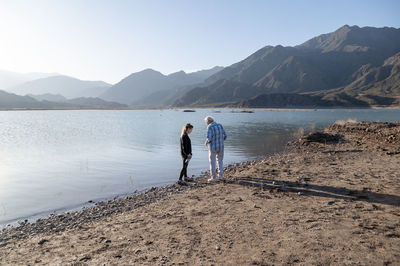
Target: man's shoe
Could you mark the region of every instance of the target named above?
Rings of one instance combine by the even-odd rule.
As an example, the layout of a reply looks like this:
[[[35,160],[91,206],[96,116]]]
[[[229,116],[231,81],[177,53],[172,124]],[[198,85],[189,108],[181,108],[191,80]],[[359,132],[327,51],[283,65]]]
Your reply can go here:
[[[212,178],[211,178],[206,181],[210,182],[208,183],[216,181],[216,179]]]
[[[193,178],[185,177],[184,180],[185,182],[189,182],[194,181]]]

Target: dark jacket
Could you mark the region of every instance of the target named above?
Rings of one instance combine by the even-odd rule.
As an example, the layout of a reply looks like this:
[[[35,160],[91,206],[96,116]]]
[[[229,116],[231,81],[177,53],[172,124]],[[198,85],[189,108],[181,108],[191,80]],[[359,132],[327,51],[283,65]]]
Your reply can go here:
[[[185,133],[180,139],[181,155],[186,158],[189,154],[192,154],[191,140],[190,139],[188,135],[188,134]]]

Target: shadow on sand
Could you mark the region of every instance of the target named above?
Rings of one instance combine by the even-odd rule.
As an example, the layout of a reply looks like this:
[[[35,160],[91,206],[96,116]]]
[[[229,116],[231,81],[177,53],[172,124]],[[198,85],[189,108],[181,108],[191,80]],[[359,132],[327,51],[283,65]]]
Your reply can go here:
[[[226,181],[226,183],[238,184],[251,187],[258,187],[267,190],[273,190],[281,192],[296,193],[301,193],[305,195],[337,199],[341,199],[355,201],[362,201],[372,203],[376,203],[395,206],[400,206],[400,196],[372,192],[367,190],[353,190],[342,187],[324,186],[312,184],[308,183],[306,178],[300,182],[296,182],[261,178],[246,177],[244,178],[240,178],[233,180]]]

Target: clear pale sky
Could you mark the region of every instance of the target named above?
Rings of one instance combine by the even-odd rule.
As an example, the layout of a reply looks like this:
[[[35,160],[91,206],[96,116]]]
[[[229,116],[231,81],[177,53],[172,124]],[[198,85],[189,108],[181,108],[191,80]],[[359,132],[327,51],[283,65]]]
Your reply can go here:
[[[129,74],[149,67],[167,74],[181,70],[190,71],[209,68],[217,65],[226,66],[241,60],[257,50],[267,45],[278,45],[291,46],[299,44],[315,36],[333,31],[345,24],[363,26],[381,27],[386,26],[400,28],[400,1],[380,0],[337,0],[333,1],[313,0],[282,0],[276,1],[258,0],[119,0],[0,0],[0,69],[18,72],[56,72],[87,80],[103,80],[114,84]]]

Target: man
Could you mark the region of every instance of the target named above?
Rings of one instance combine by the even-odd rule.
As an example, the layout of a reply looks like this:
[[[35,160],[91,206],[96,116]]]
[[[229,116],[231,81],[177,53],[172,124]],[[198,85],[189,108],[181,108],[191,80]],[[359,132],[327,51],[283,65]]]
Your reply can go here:
[[[208,115],[205,119],[207,126],[207,138],[205,144],[209,149],[209,153],[210,169],[211,177],[208,181],[216,181],[216,161],[218,161],[219,179],[222,180],[223,178],[223,168],[224,146],[224,140],[226,139],[227,135],[224,129],[221,124],[215,122],[213,118]]]

